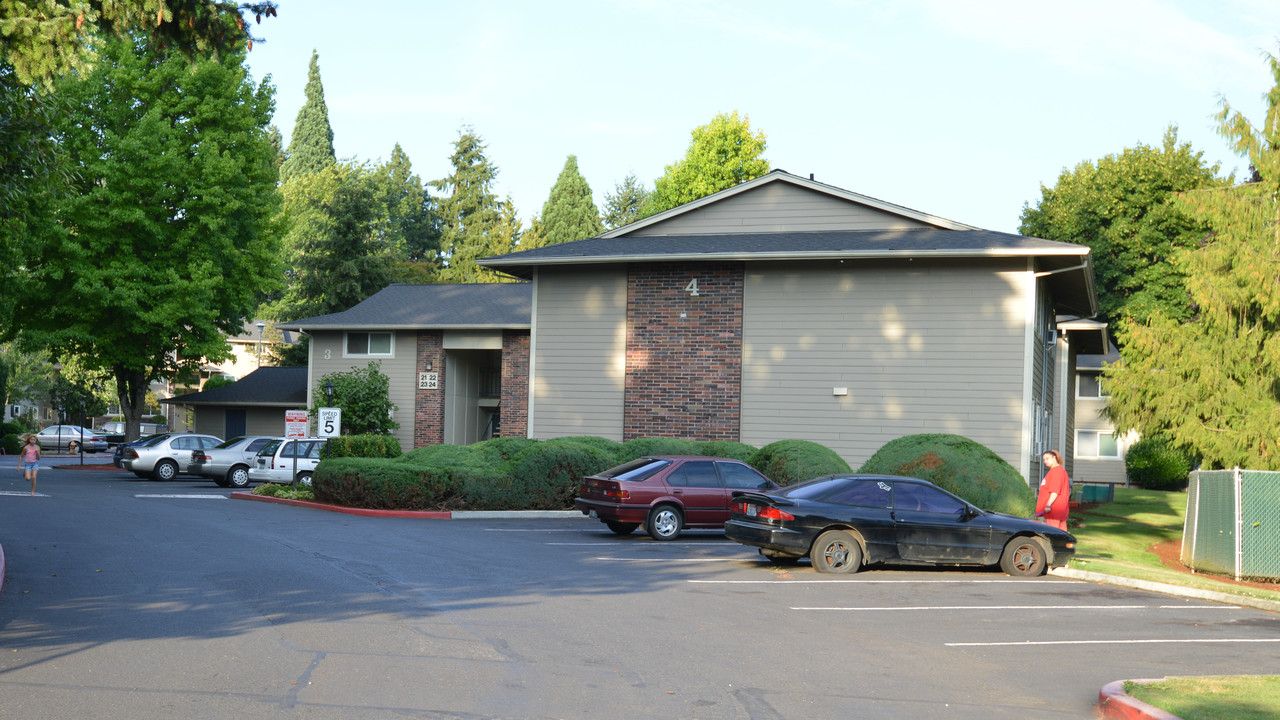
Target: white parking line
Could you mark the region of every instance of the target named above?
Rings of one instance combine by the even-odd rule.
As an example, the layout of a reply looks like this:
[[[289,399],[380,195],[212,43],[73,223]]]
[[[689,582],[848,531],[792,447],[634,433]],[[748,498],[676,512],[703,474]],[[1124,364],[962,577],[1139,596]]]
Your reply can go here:
[[[1078,584],[1080,581],[1066,580],[1021,580],[1003,579],[999,580],[967,579],[920,580],[902,579],[842,579],[818,580],[771,579],[767,580],[687,580],[691,583],[718,584],[776,584],[823,583],[887,584],[956,584],[960,583],[979,584],[1032,583],[1037,585],[1048,584]]]
[[[1202,644],[1225,643],[1280,643],[1280,638],[1207,638],[1205,639],[1160,639],[1116,640],[1090,640],[1044,641],[995,642],[947,643],[943,645],[952,647],[1030,646],[1063,645],[1104,645],[1127,644]]]
[[[134,498],[150,498],[173,499],[214,499],[225,500],[230,499],[226,496],[222,495],[204,495],[182,494],[136,494]]]
[[[599,560],[617,562],[657,562],[672,563],[683,562],[687,563],[702,562],[743,562],[742,558],[640,558],[610,557],[597,557],[594,559]]]
[[[29,497],[33,495],[29,491],[0,491],[0,496],[18,496]],[[34,494],[35,497],[50,497],[49,495],[38,492]]]
[[[912,606],[890,607],[791,607],[790,610],[805,611],[839,611],[854,612],[877,611],[936,611],[959,610],[1118,610],[1155,609],[1208,609],[1241,610],[1240,606],[1221,606],[1213,605],[1189,606],[1112,605],[1029,605],[1023,606],[1001,605],[976,605],[974,606]]]
[[[728,543],[706,542],[664,542],[660,544],[654,543],[645,543],[637,545],[634,547],[656,549],[674,547],[684,547],[696,545],[728,547],[732,548],[737,546]],[[546,542],[545,545],[556,546],[587,546],[608,547],[615,548],[619,547],[618,543],[614,542]]]

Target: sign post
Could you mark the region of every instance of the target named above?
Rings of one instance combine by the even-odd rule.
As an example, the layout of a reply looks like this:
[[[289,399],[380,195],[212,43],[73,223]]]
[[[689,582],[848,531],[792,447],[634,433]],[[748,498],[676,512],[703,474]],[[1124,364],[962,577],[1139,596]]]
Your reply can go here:
[[[285,438],[293,441],[292,449],[293,465],[290,486],[296,484],[297,472],[297,465],[298,439],[306,437],[308,421],[308,413],[304,410],[285,410],[286,428]]]

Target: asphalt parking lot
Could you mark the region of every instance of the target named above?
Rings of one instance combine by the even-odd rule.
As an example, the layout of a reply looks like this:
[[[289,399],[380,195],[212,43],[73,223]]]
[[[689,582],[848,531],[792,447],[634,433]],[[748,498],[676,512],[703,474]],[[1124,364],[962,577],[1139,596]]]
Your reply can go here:
[[[427,520],[361,517],[230,499],[230,491],[191,477],[158,484],[121,471],[51,470],[40,473],[40,497],[30,498],[17,471],[0,476],[0,542],[7,556],[8,574],[0,610],[0,717],[613,718],[1060,718],[1089,718],[1100,686],[1115,679],[1174,675],[1280,673],[1280,617],[1266,611],[1049,577],[1019,580],[995,571],[947,571],[882,568],[847,576],[819,575],[806,565],[773,564],[713,531],[693,531],[674,542],[658,543],[639,533],[621,539],[587,518]]]

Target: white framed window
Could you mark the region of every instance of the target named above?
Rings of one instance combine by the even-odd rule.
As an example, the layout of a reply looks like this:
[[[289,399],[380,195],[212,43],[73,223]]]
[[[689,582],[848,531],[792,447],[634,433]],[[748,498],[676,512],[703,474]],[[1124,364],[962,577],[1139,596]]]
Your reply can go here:
[[[394,353],[393,333],[388,331],[378,332],[359,332],[351,331],[344,334],[344,357],[392,357]]]
[[[1102,374],[1100,372],[1086,371],[1080,371],[1077,375],[1077,397],[1082,398],[1102,398],[1110,396],[1103,384]]]
[[[1119,442],[1114,432],[1107,431],[1077,430],[1075,452],[1077,457],[1090,458],[1099,458],[1120,459],[1120,453]]]

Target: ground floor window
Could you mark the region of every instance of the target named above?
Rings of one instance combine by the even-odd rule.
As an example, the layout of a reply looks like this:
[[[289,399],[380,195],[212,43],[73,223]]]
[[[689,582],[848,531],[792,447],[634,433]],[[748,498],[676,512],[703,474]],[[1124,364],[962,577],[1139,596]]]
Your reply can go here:
[[[1113,458],[1120,458],[1119,444],[1114,432],[1104,431],[1081,430],[1077,432],[1076,451],[1077,457]]]

